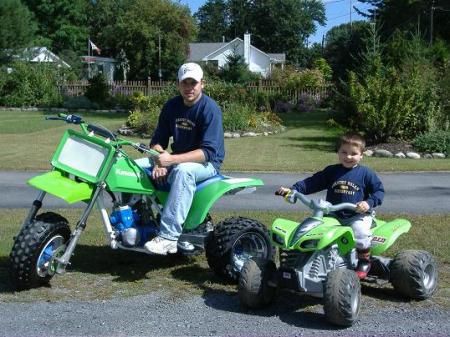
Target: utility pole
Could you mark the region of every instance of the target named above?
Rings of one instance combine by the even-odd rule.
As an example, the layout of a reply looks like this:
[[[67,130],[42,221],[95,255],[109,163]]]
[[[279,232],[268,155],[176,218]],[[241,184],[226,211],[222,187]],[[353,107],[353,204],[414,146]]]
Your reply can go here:
[[[430,46],[432,45],[433,41],[433,20],[434,6],[434,0],[432,0],[432,3],[430,11]]]
[[[159,66],[158,75],[160,83],[161,83],[162,79],[162,75],[161,62],[161,36],[159,31],[158,36],[158,45],[159,61]]]

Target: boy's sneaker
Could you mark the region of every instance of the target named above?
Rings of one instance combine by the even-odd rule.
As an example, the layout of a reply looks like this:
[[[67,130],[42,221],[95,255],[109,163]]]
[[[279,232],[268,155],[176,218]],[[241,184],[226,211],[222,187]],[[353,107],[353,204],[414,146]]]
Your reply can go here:
[[[177,241],[175,240],[169,240],[159,236],[158,236],[153,239],[152,240],[145,243],[144,248],[149,252],[154,254],[163,255],[167,255],[168,253],[173,254],[177,252]]]
[[[359,260],[356,269],[356,273],[359,279],[365,279],[367,276],[371,266],[370,261],[366,260]]]

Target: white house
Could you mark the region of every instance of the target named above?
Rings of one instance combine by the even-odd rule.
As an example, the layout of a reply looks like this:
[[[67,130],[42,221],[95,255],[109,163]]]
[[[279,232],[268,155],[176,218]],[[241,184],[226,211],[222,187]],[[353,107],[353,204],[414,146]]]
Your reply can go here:
[[[70,68],[70,65],[61,59],[45,47],[29,47],[20,52],[20,54],[12,57],[18,59],[24,61],[35,63],[52,63],[59,67],[63,67]]]
[[[250,40],[251,34],[244,34],[244,40],[237,38],[229,42],[215,43],[190,43],[188,61],[191,62],[203,62],[208,63],[212,62],[219,67],[225,66],[227,62],[227,56],[234,53],[243,56],[245,61],[247,64],[250,71],[261,74],[264,77],[268,76],[275,65],[279,64],[284,69],[285,57],[285,53],[279,53],[275,54],[271,53],[266,53],[251,45]]]

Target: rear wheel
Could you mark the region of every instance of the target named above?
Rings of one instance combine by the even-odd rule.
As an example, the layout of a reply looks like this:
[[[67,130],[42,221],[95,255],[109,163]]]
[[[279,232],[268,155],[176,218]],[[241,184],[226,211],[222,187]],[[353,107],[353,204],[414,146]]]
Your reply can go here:
[[[213,231],[208,236],[205,243],[205,248],[208,264],[213,271],[218,275],[232,281],[237,281],[244,264],[249,259],[254,258],[271,259],[273,254],[273,249],[271,245],[267,229],[264,225],[255,220],[241,217],[232,217],[218,223]]]
[[[13,282],[19,290],[33,288],[48,283],[55,273],[57,264],[55,258],[62,256],[66,247],[66,244],[70,237],[70,230],[67,220],[61,216],[52,212],[47,212],[39,215],[29,223],[24,226],[16,238],[10,255],[11,271]]]
[[[356,320],[359,314],[361,299],[361,289],[358,277],[354,271],[342,268],[334,270],[328,273],[325,285],[324,302],[324,311],[328,321],[335,325],[344,326],[351,326]]]
[[[271,260],[255,258],[246,261],[241,271],[241,274],[239,279],[238,292],[241,304],[250,308],[260,308],[270,304],[273,300],[276,292],[277,274],[276,264]]]
[[[433,294],[437,287],[437,265],[432,255],[426,251],[410,250],[406,250],[397,254],[390,265],[390,280],[395,290],[404,295],[414,299],[427,299]]]

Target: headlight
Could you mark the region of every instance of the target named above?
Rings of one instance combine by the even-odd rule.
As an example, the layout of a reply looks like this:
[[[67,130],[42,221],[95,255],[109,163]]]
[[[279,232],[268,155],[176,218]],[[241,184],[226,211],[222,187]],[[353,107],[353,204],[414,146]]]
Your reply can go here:
[[[284,243],[284,238],[278,235],[279,234],[272,233],[272,240],[276,243],[281,244],[279,245],[284,245],[285,241]]]
[[[305,249],[312,249],[316,248],[317,244],[318,244],[319,240],[307,240],[303,242],[302,242],[300,246]]]

